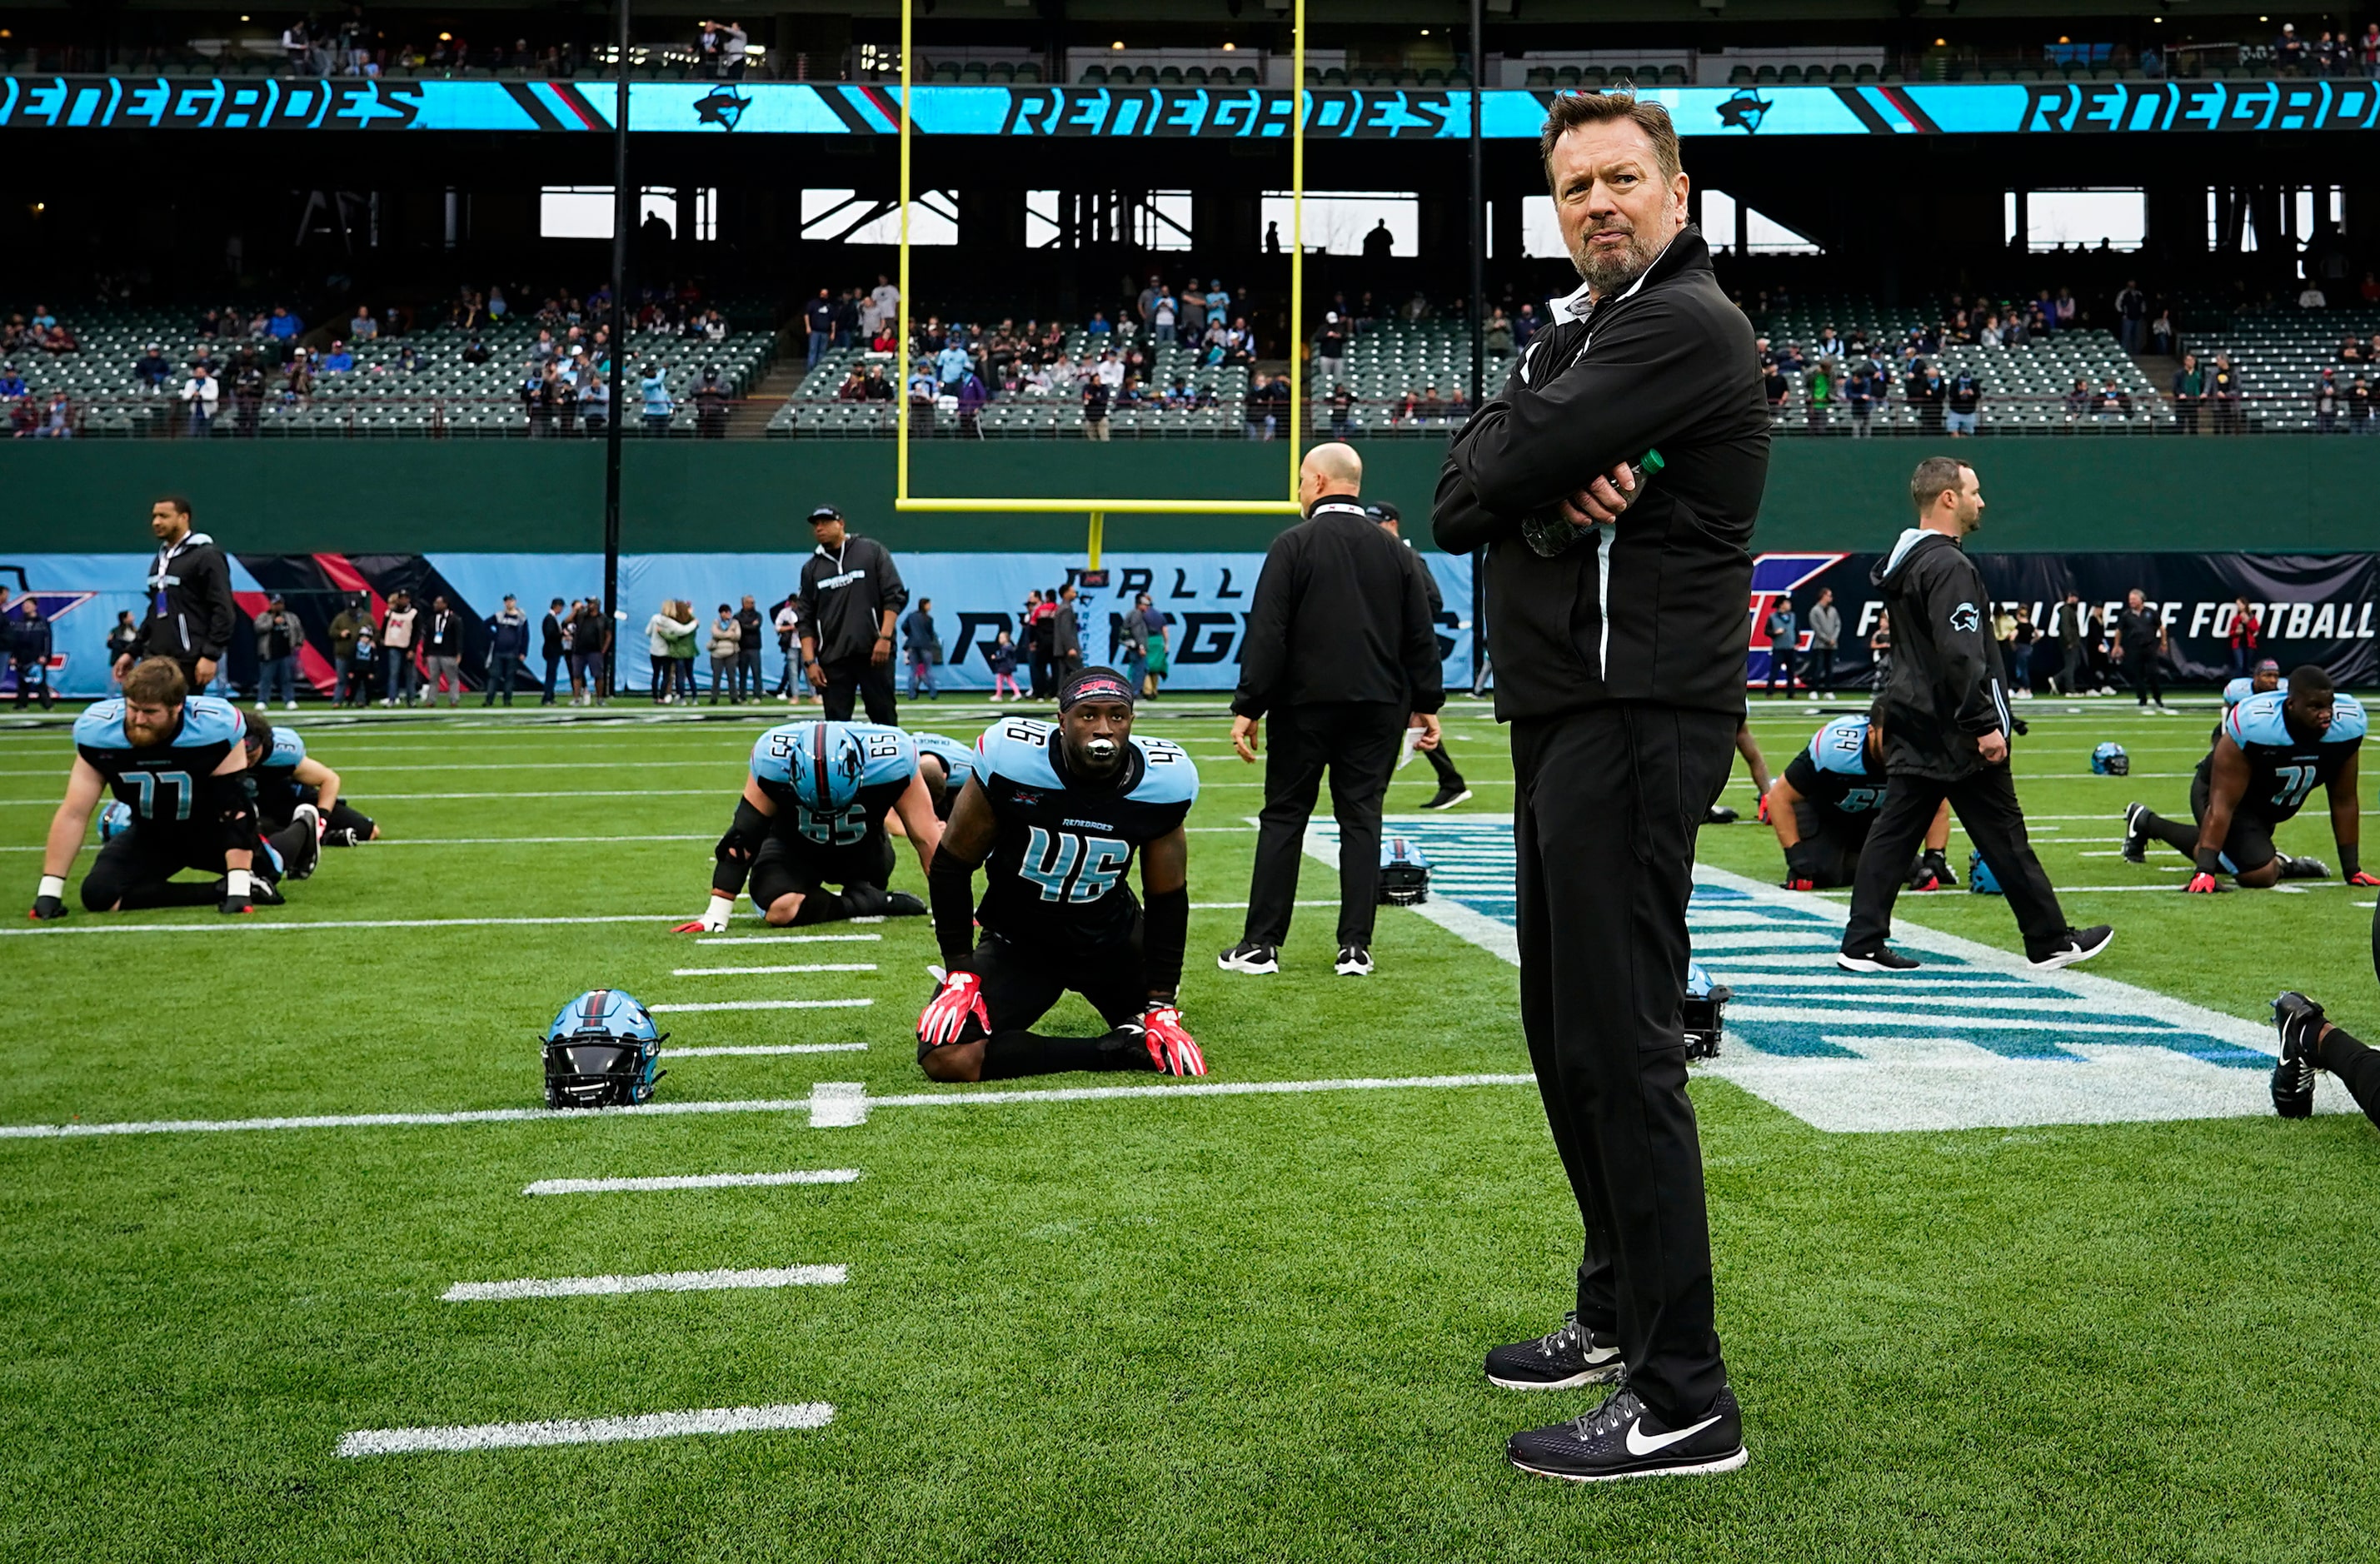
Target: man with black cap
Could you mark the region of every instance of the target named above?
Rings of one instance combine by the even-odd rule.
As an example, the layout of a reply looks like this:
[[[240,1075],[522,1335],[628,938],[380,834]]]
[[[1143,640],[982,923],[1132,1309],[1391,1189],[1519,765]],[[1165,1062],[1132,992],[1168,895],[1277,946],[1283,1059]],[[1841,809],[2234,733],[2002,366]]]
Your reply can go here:
[[[150,526],[159,546],[148,579],[149,608],[131,652],[118,656],[114,671],[119,683],[140,659],[168,657],[181,668],[188,694],[201,694],[212,680],[239,618],[231,588],[227,557],[209,535],[194,531],[192,503],[182,496],[166,496],[152,503]]]
[[[1388,536],[1400,540],[1409,565],[1425,589],[1434,636],[1443,607],[1442,596],[1430,571],[1409,543],[1403,543],[1401,535],[1401,512],[1393,503],[1379,501],[1366,507]],[[1426,810],[1443,810],[1466,801],[1474,795],[1451,759],[1442,735],[1439,745],[1421,750],[1439,780],[1435,795],[1419,806]]]
[[[1353,447],[1333,442],[1313,447],[1301,465],[1298,493],[1307,519],[1275,537],[1253,593],[1233,710],[1232,745],[1245,761],[1256,762],[1263,719],[1272,720],[1271,746],[1244,939],[1217,958],[1222,971],[1273,974],[1291,921],[1306,828],[1327,767],[1339,835],[1341,899],[1334,970],[1341,976],[1369,976],[1379,870],[1381,803],[1407,726],[1423,729],[1415,746],[1427,750],[1438,746],[1441,672],[1427,596],[1408,552],[1387,535],[1359,500],[1362,463]]]
[[[849,533],[843,515],[832,505],[820,505],[808,515],[817,548],[803,565],[798,592],[801,660],[807,678],[820,694],[825,719],[838,722],[851,719],[856,695],[871,721],[897,726],[893,661],[894,623],[909,597],[892,555],[879,542]]]

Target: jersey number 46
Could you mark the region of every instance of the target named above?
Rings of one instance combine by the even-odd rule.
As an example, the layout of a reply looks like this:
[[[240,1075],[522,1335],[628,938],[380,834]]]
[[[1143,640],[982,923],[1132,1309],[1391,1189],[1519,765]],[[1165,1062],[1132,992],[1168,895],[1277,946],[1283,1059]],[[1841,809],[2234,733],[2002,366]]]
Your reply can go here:
[[[1113,838],[1081,836],[1064,830],[1053,833],[1038,826],[1031,826],[1019,873],[1038,888],[1043,902],[1095,903],[1111,891],[1132,859],[1130,844]]]

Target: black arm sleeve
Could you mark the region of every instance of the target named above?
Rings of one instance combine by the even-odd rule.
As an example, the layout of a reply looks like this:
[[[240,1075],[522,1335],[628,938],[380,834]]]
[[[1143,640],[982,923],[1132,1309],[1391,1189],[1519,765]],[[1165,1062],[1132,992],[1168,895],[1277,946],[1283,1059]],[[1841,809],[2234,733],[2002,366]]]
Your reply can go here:
[[[1151,894],[1145,904],[1143,929],[1143,962],[1149,993],[1170,997],[1177,994],[1185,953],[1190,901],[1186,885],[1171,891]]]
[[[946,969],[957,970],[973,950],[974,915],[972,881],[978,864],[957,858],[946,846],[938,847],[929,867],[929,908],[937,940]]]
[[[192,585],[198,605],[206,611],[206,629],[197,655],[219,661],[225,655],[240,619],[232,590],[226,557],[218,548],[194,552],[189,571],[198,578]]]
[[[765,840],[771,826],[771,820],[747,799],[739,797],[731,826],[716,846],[713,892],[732,899],[742,891],[755,855]]]

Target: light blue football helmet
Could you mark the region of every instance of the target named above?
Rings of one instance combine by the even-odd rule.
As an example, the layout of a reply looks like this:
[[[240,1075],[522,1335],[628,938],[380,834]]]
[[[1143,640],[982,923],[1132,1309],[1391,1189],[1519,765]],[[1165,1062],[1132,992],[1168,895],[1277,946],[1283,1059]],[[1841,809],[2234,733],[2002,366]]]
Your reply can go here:
[[[665,1073],[658,1068],[661,1044],[666,1040],[645,1006],[623,990],[607,988],[586,991],[563,1008],[550,1026],[543,1042],[547,1106],[568,1108],[637,1105],[650,1100],[655,1082]]]

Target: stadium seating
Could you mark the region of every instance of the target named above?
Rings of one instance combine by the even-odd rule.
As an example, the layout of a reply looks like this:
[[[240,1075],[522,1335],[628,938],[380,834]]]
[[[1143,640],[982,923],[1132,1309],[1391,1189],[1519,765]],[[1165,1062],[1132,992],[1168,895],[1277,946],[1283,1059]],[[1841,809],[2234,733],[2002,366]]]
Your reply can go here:
[[[2338,356],[2343,336],[2354,334],[2369,350],[2374,334],[2380,333],[2380,311],[2367,308],[2318,310],[2286,309],[2240,314],[2218,329],[2189,332],[2184,346],[2210,368],[2216,355],[2228,355],[2240,380],[2251,422],[2270,432],[2303,432],[2318,429],[2313,396],[2323,369],[2333,369],[2342,394],[2360,374],[2380,384],[2380,365],[2343,363]],[[2336,427],[2349,428],[2343,415]]]

